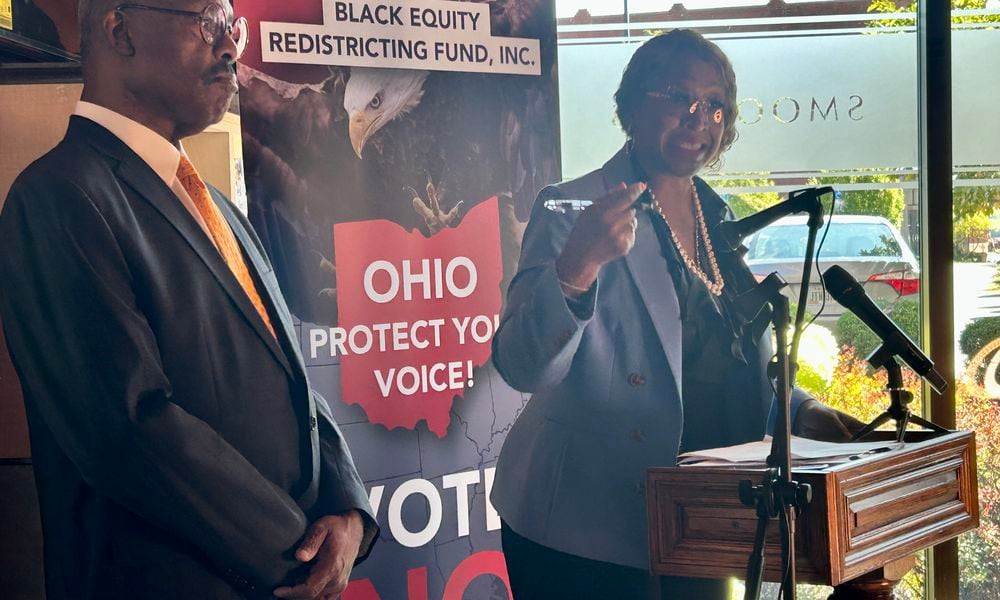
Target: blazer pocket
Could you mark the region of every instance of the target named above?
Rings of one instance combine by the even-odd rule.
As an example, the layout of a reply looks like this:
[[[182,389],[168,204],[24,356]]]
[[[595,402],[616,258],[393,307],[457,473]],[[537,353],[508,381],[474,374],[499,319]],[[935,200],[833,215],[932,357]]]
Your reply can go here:
[[[508,522],[517,524],[519,533],[543,542],[548,534],[556,494],[561,480],[571,433],[567,426],[544,417],[516,424],[504,442],[504,448],[497,466],[497,480],[493,492],[497,506]]]
[[[546,418],[541,429],[540,434],[545,454],[541,459],[542,465],[545,472],[536,482],[549,482],[539,484],[548,488],[544,504],[539,505],[539,514],[544,514],[545,535],[547,539],[549,526],[552,522],[552,513],[560,508],[556,501],[560,494],[560,489],[563,484],[565,473],[565,465],[573,434],[572,429],[557,421]]]

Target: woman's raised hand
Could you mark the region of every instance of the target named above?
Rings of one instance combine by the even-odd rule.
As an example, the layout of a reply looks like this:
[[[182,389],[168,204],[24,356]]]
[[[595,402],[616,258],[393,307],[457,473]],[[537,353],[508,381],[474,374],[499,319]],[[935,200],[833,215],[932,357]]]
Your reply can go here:
[[[580,214],[556,263],[556,271],[564,293],[570,296],[578,296],[591,288],[602,265],[628,254],[634,244],[637,222],[634,205],[639,196],[646,190],[646,184],[640,182],[626,186],[623,182],[600,198]]]

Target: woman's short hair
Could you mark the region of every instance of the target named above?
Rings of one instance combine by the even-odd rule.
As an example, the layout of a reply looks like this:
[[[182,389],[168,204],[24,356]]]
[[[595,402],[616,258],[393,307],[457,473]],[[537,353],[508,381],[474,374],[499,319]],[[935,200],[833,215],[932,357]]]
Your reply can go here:
[[[631,138],[632,118],[644,99],[646,92],[651,91],[649,82],[657,80],[655,76],[679,60],[698,59],[716,66],[723,81],[725,92],[724,127],[719,155],[728,150],[737,137],[735,124],[737,111],[736,96],[737,92],[736,77],[729,59],[717,45],[691,29],[676,29],[655,36],[644,43],[636,50],[625,69],[619,86],[614,96],[618,121],[625,132]]]

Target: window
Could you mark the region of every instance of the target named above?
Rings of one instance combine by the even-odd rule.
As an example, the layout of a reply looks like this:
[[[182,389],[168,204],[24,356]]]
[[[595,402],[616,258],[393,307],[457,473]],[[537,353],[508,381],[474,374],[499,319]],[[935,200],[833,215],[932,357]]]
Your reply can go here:
[[[1000,561],[1000,424],[1000,354],[996,349],[1000,342],[1000,311],[995,300],[998,288],[997,253],[991,241],[1000,219],[1000,120],[995,113],[997,76],[1000,68],[1000,3],[996,0],[954,0],[951,23],[953,120],[954,324],[957,345],[955,371],[960,378],[955,389],[956,423],[959,428],[976,430],[980,507],[980,528],[959,538],[959,597],[963,600],[976,600],[1000,597],[1000,574],[995,567]]]
[[[881,261],[882,266],[866,272],[850,271],[870,290],[877,286],[890,292],[877,300],[912,339],[921,339],[918,295],[922,230],[918,195],[923,173],[919,140],[918,27],[914,9],[897,9],[899,2],[882,0],[772,3],[761,1],[685,2],[684,7],[644,0],[601,3],[599,15],[594,2],[559,2],[561,131],[564,177],[576,177],[600,166],[625,140],[613,116],[612,95],[625,65],[637,45],[657,31],[680,27],[693,27],[720,45],[734,63],[739,86],[739,137],[718,170],[704,175],[740,217],[781,201],[787,192],[812,185],[832,185],[837,191],[836,213],[819,261],[851,262],[857,270]],[[955,150],[959,185],[975,188],[978,195],[1000,199],[989,187],[1000,183],[1000,132],[993,114],[995,74],[1000,72],[999,29],[983,20],[999,11],[982,0],[956,1],[981,24],[953,36],[955,62]],[[865,360],[872,338],[858,333],[864,328],[829,302],[823,305],[827,319],[815,322],[813,332],[835,341],[819,377],[809,377],[810,393],[868,421],[888,406],[883,380],[870,376]],[[777,226],[749,240],[748,264],[801,262],[805,244],[801,229]],[[922,561],[897,590],[901,598],[926,598],[926,561]],[[994,535],[996,550],[978,554],[981,566],[1000,561],[1000,534]],[[990,247],[989,223],[983,235],[970,236],[972,250]],[[831,590],[803,586],[800,598],[826,598]],[[914,410],[922,403],[915,376],[907,381],[918,395]],[[998,587],[982,595],[962,598],[997,597]],[[961,143],[979,158],[966,159]],[[871,219],[853,223],[842,219]],[[982,271],[992,281],[992,270]]]

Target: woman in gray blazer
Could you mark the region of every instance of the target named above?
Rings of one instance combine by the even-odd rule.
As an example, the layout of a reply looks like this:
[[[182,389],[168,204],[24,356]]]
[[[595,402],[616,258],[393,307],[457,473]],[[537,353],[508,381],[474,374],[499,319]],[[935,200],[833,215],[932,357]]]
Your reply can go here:
[[[691,30],[676,30],[650,39],[634,53],[616,93],[617,116],[627,135],[626,145],[601,168],[578,179],[543,189],[537,200],[524,237],[519,272],[510,285],[506,310],[493,342],[493,361],[505,380],[516,389],[534,394],[508,435],[500,456],[491,498],[502,519],[502,539],[515,600],[570,598],[725,598],[725,582],[649,576],[644,481],[647,467],[674,464],[679,451],[745,442],[763,437],[773,395],[764,367],[771,356],[769,336],[734,314],[733,299],[756,283],[737,253],[725,252],[712,236],[714,226],[731,215],[726,204],[695,174],[718,159],[736,138],[736,81],[730,62],[718,47]],[[861,424],[798,393],[793,395],[798,429],[843,432]],[[583,211],[561,210],[559,199],[590,199],[594,202]],[[671,241],[661,246],[653,226],[657,218],[668,225]],[[653,195],[652,209],[636,211],[635,202],[646,190]]]

